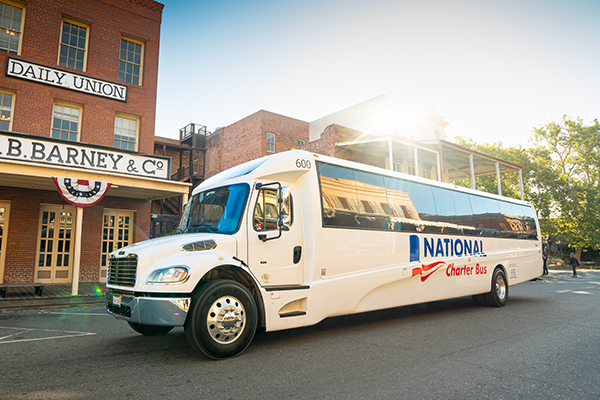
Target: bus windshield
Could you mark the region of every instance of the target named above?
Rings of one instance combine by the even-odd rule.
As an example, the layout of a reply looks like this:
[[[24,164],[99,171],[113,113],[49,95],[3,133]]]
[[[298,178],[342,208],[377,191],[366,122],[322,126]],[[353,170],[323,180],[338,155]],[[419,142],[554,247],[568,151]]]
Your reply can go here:
[[[202,232],[228,234],[236,233],[239,228],[244,208],[249,192],[249,184],[243,183],[211,189],[197,194],[191,198],[186,207],[177,233],[181,234]]]

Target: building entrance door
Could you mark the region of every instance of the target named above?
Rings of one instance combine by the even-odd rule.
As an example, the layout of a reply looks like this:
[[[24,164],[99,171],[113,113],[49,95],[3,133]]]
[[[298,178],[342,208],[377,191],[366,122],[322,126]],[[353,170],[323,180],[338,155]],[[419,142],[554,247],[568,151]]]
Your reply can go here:
[[[75,216],[75,207],[56,205],[42,205],[40,209],[40,221],[38,234],[37,261],[35,276],[35,282],[48,283],[72,283]]]
[[[133,211],[113,210],[105,210],[103,218],[103,234],[100,273],[100,282],[106,282],[107,274],[107,267],[108,255],[113,251],[126,246],[132,243]]]
[[[6,255],[7,240],[8,228],[9,217],[10,211],[10,202],[0,202],[0,283],[3,283],[4,271]]]

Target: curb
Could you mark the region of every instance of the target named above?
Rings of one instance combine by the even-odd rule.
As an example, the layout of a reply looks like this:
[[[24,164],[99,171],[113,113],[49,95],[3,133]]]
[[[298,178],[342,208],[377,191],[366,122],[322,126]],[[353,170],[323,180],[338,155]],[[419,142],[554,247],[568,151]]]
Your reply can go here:
[[[88,296],[84,297],[80,296],[68,296],[66,297],[35,299],[24,299],[4,301],[0,301],[0,312],[5,311],[13,311],[19,309],[31,309],[49,307],[66,306],[97,305],[104,304],[105,301],[103,296]]]

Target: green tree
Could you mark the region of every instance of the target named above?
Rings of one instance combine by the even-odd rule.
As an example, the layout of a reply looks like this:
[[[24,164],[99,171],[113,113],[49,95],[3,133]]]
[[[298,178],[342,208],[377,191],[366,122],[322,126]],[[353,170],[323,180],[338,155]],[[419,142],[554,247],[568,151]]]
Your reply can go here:
[[[545,162],[548,167],[552,169],[551,179],[542,182],[551,200],[544,223],[546,232],[557,236],[560,240],[577,248],[577,255],[580,256],[582,248],[600,249],[600,190],[599,186],[600,172],[600,125],[596,119],[587,127],[580,118],[573,120],[564,115],[561,123],[551,122],[533,130],[532,148],[538,151],[537,163]]]

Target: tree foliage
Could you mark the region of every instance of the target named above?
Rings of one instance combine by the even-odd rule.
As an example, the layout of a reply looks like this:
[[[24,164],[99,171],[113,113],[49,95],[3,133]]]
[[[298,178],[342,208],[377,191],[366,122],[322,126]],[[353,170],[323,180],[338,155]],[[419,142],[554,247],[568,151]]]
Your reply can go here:
[[[595,119],[591,125],[585,125],[581,119],[571,119],[564,115],[562,122],[552,122],[534,129],[529,146],[504,147],[501,142],[479,144],[469,139],[458,137],[454,141],[462,146],[523,166],[524,198],[536,205],[543,236],[555,236],[562,242],[574,247],[583,248],[600,249],[600,123]],[[517,172],[502,175],[502,191],[505,196],[520,198]],[[476,189],[488,192],[497,193],[496,175],[476,178]],[[454,183],[464,186],[469,186],[468,180]]]

